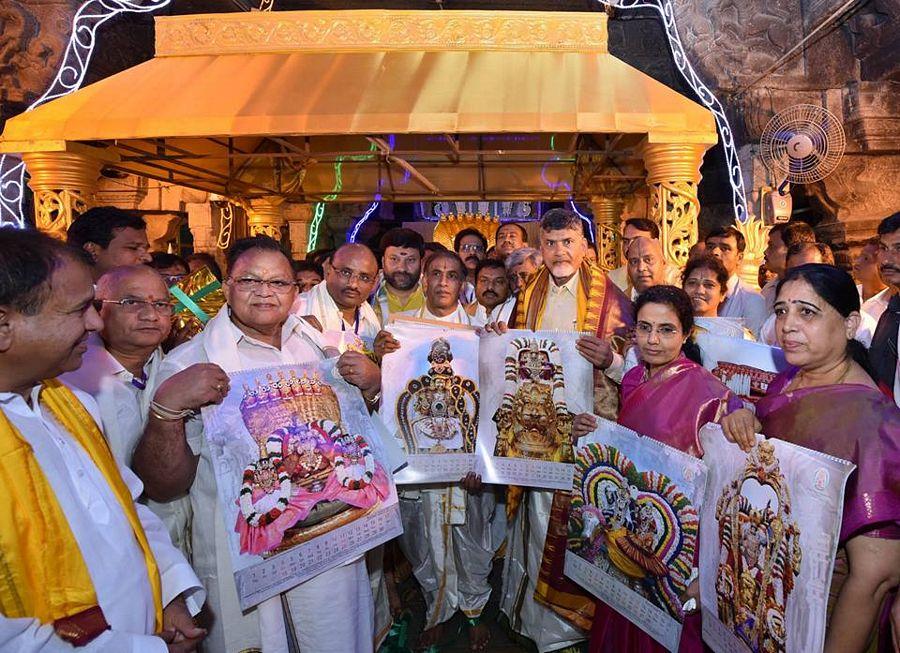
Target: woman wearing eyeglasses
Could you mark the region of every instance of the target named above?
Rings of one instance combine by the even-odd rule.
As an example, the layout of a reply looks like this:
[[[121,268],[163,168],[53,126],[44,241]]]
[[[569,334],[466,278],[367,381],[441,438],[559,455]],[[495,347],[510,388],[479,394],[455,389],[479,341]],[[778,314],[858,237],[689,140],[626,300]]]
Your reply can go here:
[[[635,341],[642,363],[628,371],[622,379],[620,409],[617,422],[627,427],[697,457],[703,454],[698,435],[699,429],[708,422],[716,422],[724,415],[743,406],[741,400],[699,363],[699,352],[691,337],[694,322],[692,301],[684,291],[674,286],[660,285],[648,289],[635,300]],[[665,648],[605,603],[597,601],[590,642],[590,652],[641,653],[662,653]],[[679,652],[703,652],[699,614],[693,609],[686,617]],[[597,426],[592,416],[584,414],[576,417],[574,426],[575,436],[583,435]],[[695,582],[683,598],[699,598]]]

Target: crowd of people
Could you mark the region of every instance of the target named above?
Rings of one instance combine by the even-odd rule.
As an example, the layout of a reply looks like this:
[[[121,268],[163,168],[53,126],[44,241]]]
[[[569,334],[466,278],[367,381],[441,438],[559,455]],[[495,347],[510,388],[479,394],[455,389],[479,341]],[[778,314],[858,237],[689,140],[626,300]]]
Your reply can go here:
[[[900,650],[900,453],[900,212],[884,219],[853,263],[853,275],[835,265],[832,250],[802,221],[772,227],[758,290],[741,276],[746,240],[735,227],[716,228],[694,247],[683,270],[666,262],[656,222],[634,217],[622,225],[623,265],[607,274],[598,266],[577,214],[553,208],[541,217],[536,248],[522,224],[501,223],[493,244],[477,229],[460,230],[451,249],[425,241],[417,231],[399,227],[384,233],[376,250],[352,242],[296,263],[266,235],[240,239],[228,249],[223,271],[208,253],[187,257],[151,252],[141,216],[101,206],[76,218],[64,243],[33,231],[0,230],[0,477],[6,501],[0,502],[0,651],[58,651],[73,645],[96,651],[366,652],[381,646],[402,606],[383,547],[325,572],[246,612],[239,606],[212,460],[199,410],[227,397],[232,373],[259,367],[317,361],[335,353],[324,344],[323,332],[349,331],[371,345],[371,352],[343,351],[335,366],[377,418],[383,383],[379,361],[404,345],[391,335],[389,319],[398,315],[477,327],[482,334],[520,328],[580,332],[577,350],[594,367],[593,412],[574,416],[573,438],[594,430],[599,415],[695,456],[704,454],[697,431],[708,422],[719,422],[726,437],[747,450],[762,433],[848,460],[858,466],[847,487],[825,647],[827,653]],[[564,550],[567,492],[488,485],[472,472],[455,484],[398,487],[404,533],[396,540],[426,600],[425,630],[411,648],[437,652],[445,638],[443,625],[461,611],[472,651],[490,651],[490,627],[481,617],[493,589],[488,578],[499,550],[505,557],[499,603],[513,630],[543,651],[580,650],[640,653],[665,650],[629,620],[564,577],[560,552]],[[780,346],[790,367],[771,384],[753,411],[701,365],[695,335],[701,331]],[[198,334],[174,333],[170,286],[203,266],[221,280],[226,303]],[[680,651],[704,650],[697,608],[686,617]],[[682,599],[700,601],[695,581]]]

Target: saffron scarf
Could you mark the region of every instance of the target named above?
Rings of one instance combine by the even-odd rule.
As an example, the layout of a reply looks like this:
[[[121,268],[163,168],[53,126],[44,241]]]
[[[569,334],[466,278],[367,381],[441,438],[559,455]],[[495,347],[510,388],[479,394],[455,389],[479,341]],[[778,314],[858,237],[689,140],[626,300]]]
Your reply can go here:
[[[0,613],[11,618],[36,618],[43,624],[53,623],[97,608],[98,603],[91,577],[66,517],[30,446],[7,417],[0,410],[0,482],[4,490],[4,500],[0,502]],[[156,613],[156,632],[162,631],[162,600],[159,570],[136,511],[130,491],[121,477],[106,440],[91,416],[70,389],[57,380],[44,381],[39,398],[57,421],[87,453],[105,479],[125,514],[144,555]],[[58,628],[58,633],[65,639],[67,634]]]
[[[569,507],[571,492],[555,491],[553,499],[548,529],[534,599],[582,629],[590,630],[594,612],[594,599],[577,585],[563,576]],[[633,324],[631,302],[609,279],[602,269],[583,261],[577,272],[579,279],[577,298],[577,330],[593,334],[608,341],[621,353],[627,343],[629,330]],[[546,301],[552,281],[548,267],[542,266],[521,293],[512,314],[511,328],[539,330],[546,305]],[[594,413],[615,421],[618,411],[618,389],[615,383],[601,371],[594,370]],[[510,521],[518,508],[524,495],[524,488],[509,485],[507,496],[507,513]]]

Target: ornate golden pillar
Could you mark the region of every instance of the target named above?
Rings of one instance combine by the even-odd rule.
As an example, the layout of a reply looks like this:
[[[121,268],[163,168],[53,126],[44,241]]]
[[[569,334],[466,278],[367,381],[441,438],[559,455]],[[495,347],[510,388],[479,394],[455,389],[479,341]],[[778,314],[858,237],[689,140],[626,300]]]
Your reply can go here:
[[[276,240],[281,240],[281,229],[285,222],[282,208],[283,198],[275,196],[270,196],[250,200],[247,206],[249,236],[266,235]]]
[[[710,145],[696,143],[645,143],[642,153],[650,192],[649,215],[660,227],[662,244],[667,261],[682,268],[687,261],[689,249],[698,239],[698,218],[700,207],[697,190],[701,177],[699,169],[705,152]]]
[[[36,227],[40,230],[64,239],[66,231],[76,217],[94,205],[100,173],[103,161],[77,152],[27,152],[22,155],[31,180],[27,183],[34,193]]]
[[[288,226],[291,251],[291,255],[294,260],[305,260],[307,253],[310,229],[313,219],[314,205],[307,203],[290,203],[285,206],[285,216]]]
[[[598,251],[598,263],[604,270],[611,270],[619,267],[621,258],[621,218],[624,205],[624,196],[612,194],[591,196],[590,203],[593,215]]]

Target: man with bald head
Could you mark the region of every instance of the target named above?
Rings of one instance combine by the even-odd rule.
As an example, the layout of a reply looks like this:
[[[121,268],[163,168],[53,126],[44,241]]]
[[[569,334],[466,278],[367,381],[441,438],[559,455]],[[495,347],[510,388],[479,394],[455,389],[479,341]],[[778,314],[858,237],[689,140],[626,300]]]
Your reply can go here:
[[[381,329],[381,324],[374,310],[367,301],[375,286],[378,270],[377,260],[369,248],[362,244],[348,243],[338,248],[329,258],[325,270],[325,280],[299,296],[292,312],[301,317],[314,316],[324,332],[350,332],[370,344]]]
[[[145,265],[113,267],[97,280],[95,294],[104,328],[89,337],[81,368],[60,377],[63,381],[82,390],[93,397],[99,406],[104,430],[114,457],[122,465],[130,467],[134,450],[149,419],[150,391],[156,384],[156,378],[163,355],[160,346],[170,333],[173,305],[163,279],[157,271]],[[188,555],[190,548],[186,534],[191,517],[190,502],[186,494],[170,504],[147,501],[148,506],[160,517],[168,529],[174,544]],[[179,374],[189,384],[197,381],[198,368],[190,367]]]
[[[666,268],[664,254],[659,240],[645,237],[637,237],[632,240],[626,253],[627,271],[631,289],[631,299],[635,300],[640,294],[652,286],[666,284]]]

